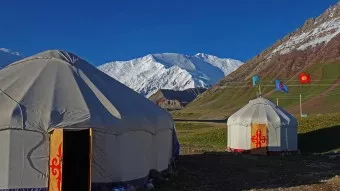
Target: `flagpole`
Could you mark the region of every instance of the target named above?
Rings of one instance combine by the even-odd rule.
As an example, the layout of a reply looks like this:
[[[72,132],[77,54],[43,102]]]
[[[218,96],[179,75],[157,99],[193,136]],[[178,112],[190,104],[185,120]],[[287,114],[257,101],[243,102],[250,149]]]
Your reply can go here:
[[[302,93],[301,88],[301,81],[300,83],[300,116],[302,119],[302,98],[301,91]]]
[[[302,97],[300,92],[300,117],[302,117]]]
[[[259,97],[263,97],[261,95],[261,87],[259,83]]]

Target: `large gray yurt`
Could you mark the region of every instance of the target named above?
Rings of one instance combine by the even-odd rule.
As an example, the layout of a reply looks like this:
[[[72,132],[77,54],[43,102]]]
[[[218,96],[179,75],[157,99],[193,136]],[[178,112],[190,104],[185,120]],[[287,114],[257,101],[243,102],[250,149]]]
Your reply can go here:
[[[0,190],[48,190],[52,191],[71,190],[89,190],[94,187],[117,182],[145,181],[151,169],[155,169],[159,171],[165,170],[178,152],[178,144],[172,118],[168,113],[137,93],[110,77],[82,59],[68,52],[54,50],[41,53],[13,63],[0,71],[0,160]]]

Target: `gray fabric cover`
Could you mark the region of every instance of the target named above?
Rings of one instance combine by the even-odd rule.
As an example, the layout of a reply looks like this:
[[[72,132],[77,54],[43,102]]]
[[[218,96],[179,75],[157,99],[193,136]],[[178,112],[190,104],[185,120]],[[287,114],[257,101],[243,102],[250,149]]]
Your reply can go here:
[[[46,132],[54,128],[71,127],[69,126],[94,127],[100,128],[106,132],[113,132],[117,133],[127,131],[134,129],[144,129],[153,132],[157,129],[165,128],[171,128],[172,124],[171,116],[166,112],[124,85],[113,79],[78,57],[70,53],[59,51],[47,51],[14,63],[0,71],[0,87],[2,91],[0,95],[0,129],[4,129],[11,128],[32,130],[42,132]]]
[[[70,129],[83,128],[93,128],[93,163],[92,178],[93,182],[106,182],[125,181],[145,177],[151,168],[162,170],[166,169],[171,157],[172,147],[172,133],[174,125],[172,118],[168,113],[145,98],[97,69],[82,59],[70,53],[56,50],[41,53],[13,63],[0,71],[0,137],[0,189],[17,188],[40,188],[47,187],[48,181],[49,139],[48,132],[56,128],[66,128]]]

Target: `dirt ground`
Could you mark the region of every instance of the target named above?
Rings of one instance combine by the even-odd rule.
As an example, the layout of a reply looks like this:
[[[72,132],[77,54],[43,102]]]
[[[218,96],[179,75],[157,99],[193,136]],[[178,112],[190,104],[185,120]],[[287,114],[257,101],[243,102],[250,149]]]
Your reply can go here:
[[[314,156],[308,155],[286,156],[258,156],[242,154],[237,154],[222,152],[209,153],[186,155],[181,155],[177,163],[176,173],[166,185],[161,185],[155,190],[168,191],[182,190],[199,191],[207,190],[226,191],[253,190],[260,191],[264,190],[283,191],[318,191],[322,190],[331,191],[340,191],[340,156],[333,155],[331,156]]]

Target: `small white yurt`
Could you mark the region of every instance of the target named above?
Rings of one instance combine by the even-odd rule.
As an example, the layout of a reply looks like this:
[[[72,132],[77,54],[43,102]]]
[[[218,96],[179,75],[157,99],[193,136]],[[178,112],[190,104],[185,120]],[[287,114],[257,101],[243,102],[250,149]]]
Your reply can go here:
[[[228,150],[234,152],[248,152],[260,154],[266,154],[269,152],[298,151],[297,142],[297,122],[296,118],[269,100],[261,97],[253,100],[250,100],[248,104],[229,117],[227,122],[228,130],[227,138]]]
[[[134,91],[110,77],[82,59],[68,52],[54,50],[48,51],[23,59],[8,66],[0,71],[0,190],[29,190],[42,191],[93,190],[119,182],[127,182],[144,185],[151,169],[162,171],[166,169],[178,153],[178,144],[175,132],[174,123],[170,114]]]

